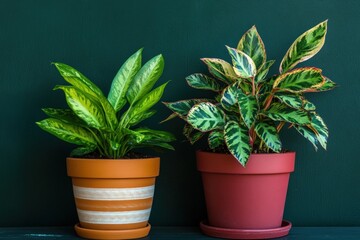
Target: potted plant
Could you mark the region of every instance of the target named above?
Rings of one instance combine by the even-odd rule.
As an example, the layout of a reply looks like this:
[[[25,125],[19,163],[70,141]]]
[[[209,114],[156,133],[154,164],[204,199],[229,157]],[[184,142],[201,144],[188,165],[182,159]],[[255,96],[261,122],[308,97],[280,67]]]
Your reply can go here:
[[[270,67],[274,64],[274,60],[267,60],[264,44],[254,25],[241,38],[236,48],[226,47],[232,59],[232,64],[218,58],[203,58],[202,60],[207,66],[211,76],[200,73],[192,74],[186,78],[188,84],[193,88],[214,91],[214,99],[192,99],[163,103],[174,112],[166,120],[179,117],[187,122],[182,132],[192,144],[207,134],[208,149],[196,152],[197,166],[202,175],[208,216],[208,220],[200,224],[203,231],[208,235],[227,238],[267,238],[287,235],[292,223],[282,220],[290,172],[294,171],[295,152],[284,150],[278,133],[287,125],[294,129],[313,144],[316,150],[319,145],[326,149],[328,129],[323,120],[316,112],[315,105],[304,98],[304,93],[325,91],[334,88],[335,83],[323,75],[321,69],[313,67],[294,67],[299,63],[313,57],[324,45],[328,21],[324,21],[299,36],[291,46],[280,63],[280,73],[271,77],[266,77]]]
[[[170,133],[143,127],[135,127],[142,121],[154,115],[156,111],[152,107],[160,100],[167,83],[153,89],[154,84],[158,81],[163,71],[164,61],[162,55],[156,56],[142,66],[142,48],[127,59],[114,78],[107,98],[98,87],[81,73],[72,67],[62,63],[53,63],[60,74],[70,85],[64,86],[56,86],[54,90],[60,90],[64,92],[69,109],[62,109],[46,108],[42,110],[50,117],[36,123],[40,128],[67,142],[78,145],[67,159],[67,173],[72,178],[73,190],[80,223],[75,226],[76,233],[83,237],[91,239],[130,239],[143,237],[149,234],[150,226],[148,222],[151,209],[154,191],[155,178],[159,173],[160,158],[146,156],[133,152],[137,149],[147,147],[156,148],[173,149],[169,142],[173,141],[175,137]]]

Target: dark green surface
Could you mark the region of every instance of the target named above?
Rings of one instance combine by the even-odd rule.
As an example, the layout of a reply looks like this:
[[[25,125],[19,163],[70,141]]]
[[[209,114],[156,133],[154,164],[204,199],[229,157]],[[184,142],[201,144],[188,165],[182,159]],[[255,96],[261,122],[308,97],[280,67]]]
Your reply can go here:
[[[202,97],[202,92],[189,89],[184,78],[191,73],[207,71],[198,58],[205,57],[217,57],[229,60],[224,45],[235,46],[241,35],[255,23],[266,45],[269,59],[276,59],[274,73],[287,49],[294,39],[304,31],[325,19],[329,19],[328,37],[324,49],[307,64],[324,69],[324,74],[340,85],[335,91],[311,96],[311,100],[317,105],[319,113],[327,123],[330,130],[330,137],[327,152],[320,150],[316,153],[309,143],[292,130],[282,136],[285,147],[297,151],[296,173],[292,174],[284,218],[291,220],[295,226],[360,226],[360,161],[359,157],[360,83],[360,32],[358,26],[360,22],[360,0],[302,0],[266,0],[237,1],[195,0],[169,1],[165,0],[119,1],[83,1],[64,0],[60,1],[2,0],[0,4],[0,101],[1,105],[0,140],[0,226],[32,226],[71,225],[77,222],[70,181],[66,176],[65,158],[73,147],[41,131],[33,122],[45,118],[39,108],[65,105],[62,93],[50,91],[54,85],[63,83],[51,62],[61,61],[76,67],[107,92],[111,81],[121,63],[140,47],[145,47],[144,60],[162,52],[165,58],[165,70],[160,83],[172,79],[162,100],[172,101],[193,96]],[[160,128],[174,131],[179,140],[175,145],[177,151],[162,154],[161,175],[158,179],[151,221],[154,225],[196,225],[205,215],[200,177],[196,170],[194,152],[195,148],[183,141],[180,128],[184,124],[179,120],[163,124]],[[158,123],[170,113],[164,106],[158,105],[159,114],[148,125],[159,128]]]
[[[324,227],[321,228],[317,227],[299,227],[291,229],[289,234],[290,235],[275,239],[280,240],[353,240],[358,240],[360,236],[360,227],[336,227],[332,228]],[[0,228],[0,239],[39,239],[37,240],[46,239],[48,240],[53,239],[83,239],[78,237],[72,228],[66,227],[59,227],[57,228]],[[150,234],[146,237],[137,240],[185,240],[201,240],[220,239],[203,235],[198,228],[190,227],[152,227]]]

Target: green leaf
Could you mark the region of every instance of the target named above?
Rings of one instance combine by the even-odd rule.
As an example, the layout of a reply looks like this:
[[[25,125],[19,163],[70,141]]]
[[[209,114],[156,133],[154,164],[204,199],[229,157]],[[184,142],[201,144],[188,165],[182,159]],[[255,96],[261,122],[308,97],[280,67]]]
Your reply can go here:
[[[236,81],[237,81],[238,78],[234,71],[232,65],[227,62],[221,59],[213,58],[203,58],[201,59],[208,67],[209,72],[216,78],[222,81],[227,84],[230,84]]]
[[[187,82],[190,86],[194,88],[199,89],[209,90],[217,92],[222,90],[222,88],[220,84],[214,79],[203,74],[200,73],[196,73],[186,77]]]
[[[129,123],[132,127],[133,126],[153,116],[157,111],[155,109],[152,109],[148,110],[142,113],[143,114],[136,115],[132,117]]]
[[[307,111],[314,111],[316,108],[314,104],[303,98],[303,109],[305,109]]]
[[[204,134],[204,133],[197,130],[193,128],[190,124],[186,124],[183,129],[183,133],[184,135],[188,140],[191,144],[193,144],[199,140]]]
[[[316,86],[314,88],[315,91],[328,91],[333,89],[337,86],[336,83],[329,79],[330,78],[324,77],[325,78],[325,82],[322,85]]]
[[[85,146],[79,147],[74,149],[70,154],[71,157],[80,157],[95,151],[96,149],[96,145],[92,145],[94,146]]]
[[[275,152],[280,152],[282,147],[282,145],[276,128],[270,121],[266,122],[264,121],[256,124],[255,129],[255,131],[257,134],[267,146]]]
[[[43,108],[42,111],[50,117],[53,118],[75,125],[87,125],[70,109],[61,109],[47,108]]]
[[[63,78],[69,83],[76,88],[86,93],[96,97],[102,95],[103,97],[103,94],[101,90],[92,82],[81,73],[79,71],[72,67],[63,63],[54,63],[55,66]]]
[[[246,95],[241,92],[238,92],[238,100],[240,112],[241,116],[245,123],[248,128],[251,128],[256,119],[256,118],[259,108],[256,97],[251,95]]]
[[[187,117],[187,120],[194,128],[203,132],[214,130],[214,129],[223,127],[225,124],[225,116],[222,110],[220,109],[215,105],[211,103],[207,102],[203,102],[198,104],[191,108]]]
[[[237,50],[238,50],[245,53],[246,54],[253,60],[255,64],[257,69],[259,69],[263,65],[266,60],[266,53],[264,44],[255,26],[254,26],[246,32],[242,37],[239,42],[237,46]]]
[[[121,67],[115,76],[112,82],[108,97],[108,100],[111,104],[117,113],[127,102],[126,97],[127,91],[134,77],[141,67],[142,53],[143,48],[139,50],[129,57],[126,61]]]
[[[215,130],[211,132],[210,133],[208,137],[208,144],[211,149],[216,149],[216,148],[224,145],[225,141],[224,137],[224,133],[223,131],[219,131]]]
[[[270,60],[266,62],[259,68],[258,72],[255,78],[255,82],[258,83],[259,83],[266,79],[265,78],[267,75],[270,68],[275,62],[275,60]]]
[[[91,133],[85,129],[79,126],[70,124],[53,118],[49,118],[36,123],[40,128],[49,133],[64,141],[75,144],[80,145],[91,146],[96,145],[96,142]]]
[[[91,100],[91,96],[73,87],[67,86],[58,86],[54,89],[60,89],[64,91],[66,98],[66,100],[69,106],[76,115],[90,126],[99,129],[107,129],[106,118],[102,108],[95,102]]]
[[[237,75],[242,78],[250,78],[255,76],[256,74],[256,66],[254,62],[248,55],[243,52],[233,48],[231,48],[227,46],[227,48],[232,59],[233,67],[234,70]]]
[[[251,150],[250,144],[249,143],[250,139],[249,138],[248,131],[245,127],[238,124],[238,123],[234,121],[230,121],[225,125],[225,129],[224,134],[226,144],[229,150],[234,157],[238,160],[241,165],[245,167],[246,163],[247,163],[250,156]]]
[[[273,87],[274,90],[281,91],[287,91],[296,93],[300,93],[309,91],[313,91],[311,89],[315,88],[324,84],[325,78],[321,75],[322,70],[317,68],[312,68],[309,67],[305,68],[300,68],[281,75],[275,80]]]
[[[161,54],[154,57],[145,64],[138,72],[135,76],[127,92],[127,96],[128,102],[132,105],[135,103],[151,90],[154,85],[162,74],[164,67],[164,60]]]
[[[281,92],[275,94],[276,99],[277,98],[283,103],[290,107],[297,109],[299,109],[303,107],[303,101],[301,97],[297,95],[293,94],[285,93],[279,93]]]
[[[230,85],[224,89],[221,95],[222,95],[220,102],[224,109],[228,110],[229,111],[233,111],[237,112],[239,111],[238,102],[238,92],[240,91],[237,86],[238,83],[233,83],[235,84]]]
[[[326,150],[327,145],[327,141],[329,134],[328,129],[325,123],[321,117],[317,114],[316,113],[312,113],[311,118],[311,123],[309,126],[315,133],[316,136],[318,141],[322,147]]]
[[[159,142],[157,141],[164,142],[170,142],[176,140],[176,139],[172,133],[165,131],[155,130],[147,128],[139,128],[134,130],[135,131],[138,133],[142,134],[144,137],[142,141],[143,142]]]
[[[143,113],[150,109],[153,106],[160,100],[163,94],[165,88],[168,83],[169,82],[167,82],[156,88],[150,92],[148,93],[143,97],[131,108],[129,108],[128,112],[124,114],[125,119],[126,118],[125,122],[128,123],[134,122],[133,118],[139,119]]]
[[[309,128],[307,126],[303,126],[295,125],[295,129],[305,138],[311,142],[317,152],[318,147],[317,146],[318,142],[316,134]]]
[[[188,114],[191,108],[195,105],[202,102],[206,102],[209,100],[205,99],[190,99],[188,100],[182,100],[174,102],[163,102],[165,106],[169,108],[171,110],[178,116],[183,119],[186,120]]]
[[[310,124],[311,120],[307,112],[302,110],[296,109],[291,108],[284,104],[278,103],[273,103],[271,106],[264,114],[270,118],[275,121],[283,121],[295,124],[301,125]]]
[[[295,67],[299,63],[307,60],[314,56],[317,52],[318,53],[324,44],[327,31],[327,20],[323,22],[310,29],[298,37],[290,47],[281,62],[280,67],[280,73],[286,72]]]

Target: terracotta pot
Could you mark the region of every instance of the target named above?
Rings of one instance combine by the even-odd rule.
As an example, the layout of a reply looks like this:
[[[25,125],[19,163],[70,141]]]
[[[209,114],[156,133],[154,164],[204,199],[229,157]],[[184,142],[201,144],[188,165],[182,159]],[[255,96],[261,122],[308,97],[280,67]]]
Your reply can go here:
[[[295,156],[294,152],[274,154],[252,154],[245,169],[231,154],[222,154],[198,151],[197,154],[197,166],[202,175],[206,203],[208,216],[208,225],[219,228],[228,229],[242,229],[246,230],[257,229],[273,229],[281,227],[290,172],[294,172]]]
[[[80,236],[92,239],[128,239],[144,237],[148,235],[150,228],[148,222],[152,205],[155,183],[155,177],[159,175],[160,158],[132,159],[118,159],[114,160],[104,159],[91,159],[67,158],[67,170],[68,176],[72,177],[73,191],[80,224],[76,225],[75,230]]]

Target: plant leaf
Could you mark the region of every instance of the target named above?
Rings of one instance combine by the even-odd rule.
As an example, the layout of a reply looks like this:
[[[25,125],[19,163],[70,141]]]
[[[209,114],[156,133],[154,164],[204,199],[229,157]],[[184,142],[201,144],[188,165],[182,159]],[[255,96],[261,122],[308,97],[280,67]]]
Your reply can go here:
[[[135,103],[151,90],[154,85],[162,74],[164,67],[164,60],[162,54],[156,56],[151,59],[138,71],[129,87],[127,92],[127,96],[128,102],[132,105]]]
[[[142,141],[143,142],[156,142],[160,141],[161,142],[170,142],[176,140],[176,139],[172,133],[165,131],[155,130],[147,128],[139,128],[134,130],[135,131],[138,133],[142,134],[144,137]]]
[[[208,137],[208,144],[211,149],[216,149],[216,148],[225,144],[224,133],[223,131],[219,131],[215,130],[211,132],[210,133]]]
[[[246,54],[253,60],[255,64],[257,69],[261,69],[259,68],[265,63],[266,59],[266,53],[264,44],[255,26],[254,26],[248,30],[242,37],[239,42],[237,46],[237,50],[238,50],[245,53]]]
[[[158,102],[161,98],[163,94],[165,88],[168,83],[168,81],[160,86],[148,93],[143,97],[131,108],[129,108],[128,113],[123,115],[126,119],[125,122],[127,123],[131,123],[133,118],[141,119],[141,116],[139,116],[148,110]]]
[[[317,137],[316,135],[311,129],[306,126],[303,126],[295,125],[295,129],[305,138],[311,142],[317,152],[318,148],[317,145],[318,143]]]
[[[281,62],[280,67],[280,73],[286,72],[291,69],[299,63],[307,60],[314,56],[317,52],[318,53],[324,44],[327,31],[327,20],[315,26],[304,33],[298,37],[290,47]]]
[[[222,90],[222,88],[218,82],[214,79],[205,75],[206,74],[196,73],[186,77],[187,82],[189,85],[190,86],[194,88],[199,89],[209,90],[217,92]]]
[[[301,125],[310,124],[311,120],[307,112],[302,110],[296,109],[291,108],[284,104],[278,103],[273,103],[271,106],[264,114],[270,118],[275,121],[283,121],[295,124]]]
[[[303,101],[301,97],[295,94],[283,93],[277,92],[274,96],[280,100],[283,103],[290,107],[297,109],[299,109],[303,107]]]
[[[279,91],[287,91],[291,92],[298,93],[309,91],[319,85],[321,85],[325,82],[325,78],[321,75],[322,70],[317,68],[312,68],[308,67],[306,68],[302,68],[296,69],[281,75],[274,81],[273,89]]]
[[[233,68],[236,74],[237,75],[242,78],[250,78],[255,76],[256,74],[256,66],[254,62],[248,55],[243,52],[233,48],[231,48],[227,46],[227,48],[232,59],[232,62],[234,67]]]
[[[97,147],[95,146],[97,145],[94,145],[90,146],[85,146],[79,147],[74,149],[70,154],[71,157],[79,157],[90,153],[95,151]]]
[[[70,86],[58,86],[54,89],[60,89],[64,91],[66,98],[66,100],[69,106],[76,115],[90,126],[99,129],[107,129],[106,119],[102,108],[95,102],[91,100],[91,96],[85,93],[80,90]]]
[[[328,91],[333,89],[337,86],[336,83],[329,79],[330,78],[324,77],[325,78],[325,82],[320,86],[315,86],[314,89],[316,91]]]
[[[203,58],[201,59],[208,67],[209,72],[216,78],[222,81],[227,84],[230,84],[236,81],[237,81],[238,78],[234,71],[232,65],[227,62],[221,59],[213,58]]]
[[[193,128],[190,124],[186,124],[183,129],[183,133],[184,135],[188,140],[191,144],[193,144],[199,140],[204,134],[204,133],[197,130]]]
[[[259,83],[266,79],[265,78],[267,75],[270,68],[275,62],[275,60],[270,60],[266,62],[265,62],[258,71],[258,72],[255,78],[255,82],[258,83]]]
[[[141,67],[142,53],[143,48],[139,50],[129,57],[126,61],[121,67],[115,76],[112,82],[108,97],[108,100],[113,107],[117,113],[127,102],[126,98],[126,94],[129,87],[134,77]]]
[[[81,126],[74,125],[52,118],[48,118],[36,123],[40,128],[49,133],[64,141],[75,144],[80,145],[91,146],[96,145],[96,142],[91,133],[84,128],[80,127]]]
[[[239,90],[237,86],[238,83],[233,83],[235,84],[230,85],[224,89],[221,95],[222,95],[220,102],[224,109],[228,110],[229,111],[233,111],[237,112],[239,111],[238,102],[238,94]]]
[[[263,121],[262,122],[258,122],[255,126],[255,131],[259,137],[263,140],[267,147],[271,149],[275,152],[280,152],[282,147],[282,146],[279,135],[275,126],[271,124],[271,120],[267,122]]]
[[[207,102],[202,102],[192,107],[188,114],[187,119],[187,120],[194,128],[203,132],[214,130],[214,129],[223,127],[225,124],[225,116],[222,110],[220,109],[215,105],[211,103]]]
[[[185,120],[187,119],[187,116],[191,108],[195,105],[202,102],[206,102],[210,100],[204,99],[190,99],[188,100],[182,100],[174,102],[163,102],[166,107],[167,107],[175,113],[176,115]]]
[[[240,112],[241,116],[245,123],[248,128],[250,128],[253,124],[255,122],[256,118],[259,108],[257,101],[255,96],[250,95],[246,95],[243,93],[239,91],[238,94],[238,100]]]
[[[155,109],[151,109],[149,110],[148,110],[142,113],[143,114],[136,115],[131,118],[130,122],[129,122],[131,126],[133,126],[153,116],[157,111]]]
[[[241,165],[245,167],[246,164],[249,158],[251,151],[250,145],[249,143],[250,139],[249,138],[248,131],[245,127],[238,124],[237,122],[233,121],[229,121],[225,126],[224,135],[226,144],[229,150],[234,157],[238,160]]]
[[[86,125],[85,122],[84,122],[70,109],[61,109],[47,108],[43,108],[42,111],[50,117],[53,118],[75,125]]]
[[[314,132],[316,136],[318,141],[322,147],[326,150],[327,145],[327,141],[329,134],[328,129],[325,123],[321,117],[317,114],[316,113],[312,113],[311,118],[311,124],[307,127],[310,127]]]

